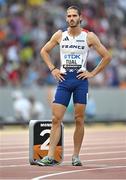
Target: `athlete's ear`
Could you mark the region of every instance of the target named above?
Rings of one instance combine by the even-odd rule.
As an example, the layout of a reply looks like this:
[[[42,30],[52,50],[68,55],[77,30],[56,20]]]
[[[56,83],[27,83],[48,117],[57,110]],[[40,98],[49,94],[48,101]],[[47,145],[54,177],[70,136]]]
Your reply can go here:
[[[83,19],[81,14],[80,16],[80,23],[81,23]]]
[[[68,22],[67,18],[67,14],[66,17],[66,22]]]

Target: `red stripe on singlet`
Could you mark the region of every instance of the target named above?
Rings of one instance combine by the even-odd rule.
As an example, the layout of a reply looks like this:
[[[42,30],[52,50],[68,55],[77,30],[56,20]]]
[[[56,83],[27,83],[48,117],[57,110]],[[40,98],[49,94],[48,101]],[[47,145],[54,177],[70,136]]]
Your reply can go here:
[[[87,33],[90,32],[86,29],[81,30]]]

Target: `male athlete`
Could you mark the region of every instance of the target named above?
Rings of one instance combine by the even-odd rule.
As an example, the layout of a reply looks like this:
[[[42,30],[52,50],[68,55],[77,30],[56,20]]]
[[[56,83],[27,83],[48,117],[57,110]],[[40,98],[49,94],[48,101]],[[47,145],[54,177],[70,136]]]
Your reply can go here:
[[[70,100],[72,94],[73,96],[74,107],[75,117],[75,122],[76,126],[73,138],[74,140],[74,149],[72,157],[72,166],[81,166],[82,164],[79,158],[79,154],[84,134],[84,117],[85,109],[87,101],[88,87],[88,78],[92,78],[100,72],[107,66],[110,61],[110,55],[106,48],[102,45],[98,37],[92,32],[88,32],[87,30],[83,30],[80,25],[81,20],[81,16],[80,11],[77,6],[70,6],[67,10],[66,20],[68,24],[68,28],[66,31],[58,30],[46,44],[41,50],[41,55],[45,63],[46,63],[52,74],[58,81],[57,92],[56,90],[55,98],[52,105],[52,125],[50,137],[50,141],[48,155],[41,160],[37,161],[39,165],[47,166],[54,165],[54,152],[57,145],[59,141],[61,130],[60,125],[67,107]],[[98,53],[102,57],[101,61],[94,70],[90,72],[86,70],[86,63],[88,54],[90,47],[93,47]],[[61,66],[59,70],[52,62],[49,54],[52,49],[59,44],[60,46],[60,52]]]

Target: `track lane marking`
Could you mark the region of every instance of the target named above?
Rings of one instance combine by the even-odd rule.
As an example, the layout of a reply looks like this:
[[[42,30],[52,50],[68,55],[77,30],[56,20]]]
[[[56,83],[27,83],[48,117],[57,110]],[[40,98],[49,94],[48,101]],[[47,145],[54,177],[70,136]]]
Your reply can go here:
[[[126,153],[126,151],[117,151],[111,152],[113,151],[108,152],[104,151],[106,152],[102,152],[90,153],[81,153],[80,156],[87,155],[96,155],[109,154],[115,154]],[[7,160],[20,159],[26,159],[29,157],[25,156],[23,157],[9,158],[0,158],[1,162],[3,160]],[[70,154],[65,154],[65,156],[71,156],[71,152]]]
[[[126,160],[126,157],[121,157],[123,158],[106,158],[98,159],[94,159],[82,161],[84,164],[84,166],[88,164],[85,163],[89,162],[93,162],[106,161],[111,161],[122,160]],[[13,167],[17,167],[29,165],[30,167],[30,164],[26,164],[18,165],[20,164],[15,164],[13,165],[6,165],[0,166],[0,168],[5,168],[9,167],[7,168]],[[71,163],[71,161],[65,161],[59,166],[66,165],[70,165],[67,163]]]
[[[98,146],[105,146],[110,145],[108,146],[113,145],[121,146],[120,145],[126,146],[126,143],[125,142],[117,143],[113,143],[109,142],[111,143],[94,143],[88,144],[84,143],[84,146],[89,148],[90,147],[95,146],[93,145]],[[21,148],[19,149],[27,148],[28,150],[29,146],[27,145],[21,145],[14,147],[13,146],[7,147],[9,146],[5,147],[2,145],[1,146],[1,150],[0,148],[1,151],[4,150],[8,149],[6,150],[10,149],[14,149]],[[71,147],[69,148],[73,147],[73,145],[67,144],[65,143],[64,147],[66,148]]]
[[[66,174],[74,173],[81,172],[93,171],[98,170],[114,169],[122,168],[126,168],[126,166],[112,166],[108,167],[102,167],[100,168],[86,169],[81,170],[83,169],[79,170],[77,170],[65,171],[57,173],[54,173],[46,175],[40,176],[33,178],[31,179],[34,180],[38,180],[50,177],[55,176]]]
[[[117,141],[115,142],[120,141],[118,142],[122,141],[123,141],[124,143],[125,139],[124,137],[118,138],[111,138],[107,137],[105,138],[95,138],[95,144],[96,143],[101,142],[105,141],[103,142],[108,142],[108,141],[110,142]],[[30,140],[25,140],[25,143],[23,140],[19,142],[20,141],[16,141],[12,143],[5,142],[7,141],[5,140],[9,141],[6,139],[2,142],[1,140],[0,145],[6,146],[10,146],[13,145],[17,146],[21,144],[23,144],[21,145],[26,144],[27,145],[29,141]],[[85,143],[89,143],[90,144],[94,143],[94,140],[93,142],[92,138],[86,138],[85,136]],[[67,144],[68,142],[68,144],[72,141],[64,138],[65,143]],[[89,141],[90,139],[90,143]]]
[[[109,149],[118,148],[116,149],[125,148],[125,145],[117,146],[119,145],[113,145],[109,147],[99,147],[95,146],[97,147],[87,148],[85,147],[84,149],[83,147],[81,151],[85,150],[83,151],[89,150],[93,150],[106,149],[106,148]],[[19,154],[19,152],[22,153],[29,153],[29,151],[11,151],[11,154]],[[10,152],[0,152],[0,155],[5,155],[10,154]],[[70,151],[74,149],[72,148],[68,148],[70,149],[65,149],[64,152]],[[115,150],[114,149],[114,151],[115,151]]]

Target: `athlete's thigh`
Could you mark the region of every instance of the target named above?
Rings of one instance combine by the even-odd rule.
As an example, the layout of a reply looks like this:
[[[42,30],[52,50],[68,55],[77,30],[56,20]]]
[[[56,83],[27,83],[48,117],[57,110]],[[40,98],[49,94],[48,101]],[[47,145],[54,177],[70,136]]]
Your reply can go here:
[[[74,108],[75,118],[79,118],[77,117],[83,118],[85,114],[85,110],[86,106],[85,104],[76,103],[75,105],[74,103]]]
[[[53,116],[60,120],[62,120],[63,117],[67,107],[61,104],[55,103],[53,103],[52,106],[52,112]]]
[[[77,103],[83,104],[87,104],[88,90],[88,81],[86,80],[80,80],[78,84],[77,83],[75,90],[74,88],[73,96],[73,100],[74,104]]]
[[[73,101],[75,105],[77,103],[81,104],[85,104],[86,106],[87,103],[88,93],[83,91],[84,90],[75,90],[73,93]]]
[[[69,88],[62,86],[58,86],[57,91],[56,89],[55,97],[53,103],[55,103],[63,105],[67,107],[69,103],[71,96],[72,92],[67,89]]]

